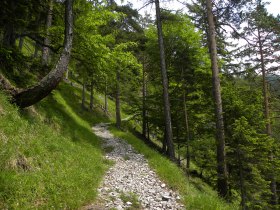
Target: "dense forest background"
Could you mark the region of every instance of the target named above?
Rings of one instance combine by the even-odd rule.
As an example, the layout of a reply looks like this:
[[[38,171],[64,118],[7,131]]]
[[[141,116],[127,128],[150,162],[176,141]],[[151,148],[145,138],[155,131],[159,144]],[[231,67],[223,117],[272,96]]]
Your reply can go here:
[[[240,203],[241,209],[279,209],[278,198],[280,194],[280,123],[279,119],[280,99],[279,55],[280,51],[280,17],[269,14],[266,9],[266,2],[262,0],[212,0],[181,1],[188,9],[187,13],[160,9],[160,0],[146,1],[146,5],[155,4],[156,19],[149,14],[141,15],[129,4],[120,6],[113,0],[104,1],[98,0],[67,0],[63,1],[49,0],[2,0],[0,10],[0,81],[1,89],[9,95],[11,103],[23,108],[36,104],[51,93],[62,80],[75,86],[80,86],[82,91],[81,106],[89,112],[95,108],[94,94],[99,93],[104,94],[102,110],[108,114],[108,98],[115,101],[116,126],[121,129],[131,129],[155,147],[160,147],[162,153],[182,167],[188,175],[199,177],[210,185],[227,201]],[[86,91],[90,91],[90,102],[86,103]],[[126,116],[121,116],[121,109],[125,110]]]

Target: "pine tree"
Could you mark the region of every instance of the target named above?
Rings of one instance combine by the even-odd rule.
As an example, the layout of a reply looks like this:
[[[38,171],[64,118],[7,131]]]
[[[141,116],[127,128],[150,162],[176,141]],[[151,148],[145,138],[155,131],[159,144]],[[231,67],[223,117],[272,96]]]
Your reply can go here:
[[[209,26],[209,32],[208,36],[209,42],[209,50],[211,59],[213,88],[214,98],[215,103],[216,121],[216,127],[217,137],[216,135],[217,144],[216,142],[217,148],[217,187],[219,194],[223,197],[227,197],[228,187],[228,175],[226,165],[225,142],[223,114],[220,83],[218,66],[217,49],[215,31],[215,27],[213,15],[212,10],[212,4],[211,0],[206,0],[207,13],[207,17]]]
[[[166,66],[165,59],[165,54],[163,38],[162,29],[160,10],[159,0],[155,0],[156,12],[157,25],[158,39],[160,55],[160,65],[162,77],[163,94],[164,108],[165,129],[165,140],[167,145],[167,149],[168,155],[173,161],[175,158],[175,154],[173,142],[173,138],[171,116],[170,105],[168,89],[168,82]]]

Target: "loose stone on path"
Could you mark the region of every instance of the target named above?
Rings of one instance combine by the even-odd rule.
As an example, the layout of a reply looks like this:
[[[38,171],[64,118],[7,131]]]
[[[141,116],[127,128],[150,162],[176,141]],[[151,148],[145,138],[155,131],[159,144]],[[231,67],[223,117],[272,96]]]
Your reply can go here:
[[[99,124],[93,127],[95,134],[103,139],[103,148],[107,151],[106,158],[115,162],[115,163],[108,171],[105,176],[101,187],[98,189],[99,195],[98,199],[101,206],[100,209],[116,209],[120,210],[130,208],[136,209],[159,210],[166,209],[179,210],[184,209],[184,206],[179,203],[180,199],[179,194],[167,188],[167,185],[160,180],[155,173],[149,166],[143,155],[136,152],[131,145],[120,139],[113,136],[108,130],[106,124]],[[87,209],[95,209],[94,206],[88,206]]]

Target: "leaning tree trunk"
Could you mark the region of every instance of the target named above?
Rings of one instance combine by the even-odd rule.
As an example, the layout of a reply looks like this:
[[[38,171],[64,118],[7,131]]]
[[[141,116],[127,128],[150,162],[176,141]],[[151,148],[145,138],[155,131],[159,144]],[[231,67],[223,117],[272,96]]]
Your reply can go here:
[[[65,71],[66,71],[70,59],[70,55],[72,46],[73,34],[73,17],[72,6],[73,0],[65,0],[65,26],[64,43],[64,47],[59,59],[56,65],[52,71],[51,71],[36,85],[19,92],[13,97],[15,103],[20,107],[27,107],[34,104],[38,102],[47,96],[52,90],[56,88],[56,87],[62,79]]]
[[[211,60],[213,90],[215,106],[216,120],[216,135],[217,157],[217,187],[219,195],[223,197],[226,197],[228,189],[228,175],[226,165],[225,141],[224,127],[223,118],[223,114],[220,84],[217,53],[217,48],[215,30],[214,19],[212,11],[212,0],[206,0],[207,12],[207,17],[209,28],[209,48]]]
[[[44,39],[44,45],[42,49],[42,64],[44,65],[48,65],[49,61],[49,48],[47,47],[50,43],[49,36],[49,30],[52,24],[52,20],[53,4],[53,0],[49,0],[49,6],[47,15],[46,24],[46,37]]]
[[[259,28],[258,29],[258,38],[259,50],[261,66],[262,76],[263,95],[264,105],[264,115],[266,122],[266,134],[270,136],[272,136],[272,129],[270,115],[269,100],[268,83],[266,77],[265,60],[264,62],[263,46],[261,36]],[[278,204],[277,185],[275,177],[274,170],[273,170],[270,176],[271,176],[270,179],[271,183],[270,184],[270,188],[272,196],[271,199],[271,203],[272,205],[276,205]],[[270,158],[272,162],[274,158],[274,156],[271,150]]]
[[[164,111],[166,135],[166,140],[168,155],[171,159],[175,161],[175,154],[173,142],[173,138],[171,120],[171,116],[170,105],[168,89],[168,80],[166,66],[165,59],[165,55],[163,39],[162,28],[160,13],[160,9],[159,0],[155,0],[156,10],[157,29],[158,35],[158,39],[160,54],[160,63],[162,78],[163,91]]]

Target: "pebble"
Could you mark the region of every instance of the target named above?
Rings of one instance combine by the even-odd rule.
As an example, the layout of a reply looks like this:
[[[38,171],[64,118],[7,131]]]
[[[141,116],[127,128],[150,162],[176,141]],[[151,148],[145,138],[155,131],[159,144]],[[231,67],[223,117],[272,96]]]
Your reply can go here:
[[[98,190],[99,196],[98,200],[103,202],[104,210],[115,209],[120,210],[127,209],[134,205],[135,197],[136,197],[141,206],[142,209],[153,210],[171,209],[172,210],[183,210],[184,206],[180,203],[179,204],[180,197],[178,193],[168,189],[167,185],[161,181],[153,170],[149,166],[143,155],[136,152],[133,147],[121,139],[113,136],[108,130],[106,124],[99,124],[93,127],[95,134],[103,139],[103,148],[112,147],[113,149],[111,152],[106,154],[105,158],[114,161],[115,163],[106,174],[102,183],[102,184]],[[125,201],[121,200],[125,197]]]

